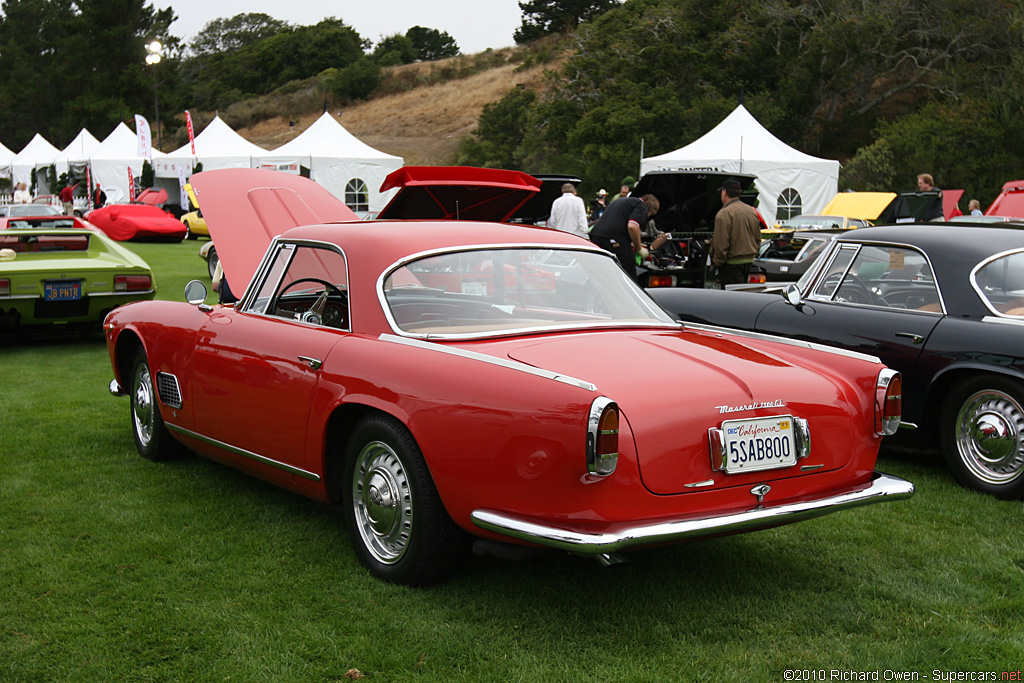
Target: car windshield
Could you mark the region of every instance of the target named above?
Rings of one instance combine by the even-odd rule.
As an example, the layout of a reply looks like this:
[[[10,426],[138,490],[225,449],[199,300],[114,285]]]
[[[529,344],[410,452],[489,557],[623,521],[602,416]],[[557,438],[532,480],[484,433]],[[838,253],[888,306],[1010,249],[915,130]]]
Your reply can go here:
[[[675,322],[646,296],[611,259],[601,254],[586,251],[536,248],[503,248],[449,252],[423,257],[395,269],[383,280],[383,294],[387,311],[394,327],[406,333],[435,336],[482,336],[561,328],[608,326],[678,326]]]
[[[60,210],[50,205],[42,204],[25,204],[23,205],[13,205],[8,208],[7,215],[14,217],[21,216],[58,216],[63,214]]]
[[[845,227],[845,222],[843,216],[797,216],[788,220],[783,223],[783,227],[794,229],[807,229],[811,228],[822,229],[840,229]]]
[[[1017,252],[1003,255],[988,262],[976,270],[973,276],[973,284],[991,310],[999,314],[1020,317],[1024,317],[1024,252]]]

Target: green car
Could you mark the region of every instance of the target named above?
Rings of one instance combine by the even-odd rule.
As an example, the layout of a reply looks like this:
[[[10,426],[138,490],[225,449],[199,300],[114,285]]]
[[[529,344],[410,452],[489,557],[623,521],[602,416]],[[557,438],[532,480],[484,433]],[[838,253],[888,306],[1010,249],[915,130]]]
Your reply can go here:
[[[0,229],[0,332],[43,326],[99,327],[111,309],[129,302],[155,298],[156,286],[151,269],[143,259],[98,231],[85,228],[63,229]]]

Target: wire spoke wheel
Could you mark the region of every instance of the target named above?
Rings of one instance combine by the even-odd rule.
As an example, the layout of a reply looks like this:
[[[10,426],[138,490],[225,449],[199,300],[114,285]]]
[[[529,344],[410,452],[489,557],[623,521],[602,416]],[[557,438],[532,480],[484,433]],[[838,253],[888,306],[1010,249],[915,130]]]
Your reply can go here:
[[[155,404],[152,380],[148,365],[144,363],[138,363],[133,374],[131,399],[132,403],[132,415],[133,425],[136,437],[143,447],[149,447],[153,438],[155,422],[155,412],[158,408]]]
[[[994,485],[1005,485],[1024,475],[1024,408],[1009,394],[995,390],[984,390],[973,394],[962,404],[956,420],[955,431],[956,446],[963,463],[971,474],[983,482]]]
[[[372,441],[364,446],[357,458],[355,475],[353,481],[352,498],[358,531],[366,547],[376,560],[384,564],[393,564],[403,557],[408,548],[414,521],[413,514],[413,492],[401,460],[391,447],[380,441]]]

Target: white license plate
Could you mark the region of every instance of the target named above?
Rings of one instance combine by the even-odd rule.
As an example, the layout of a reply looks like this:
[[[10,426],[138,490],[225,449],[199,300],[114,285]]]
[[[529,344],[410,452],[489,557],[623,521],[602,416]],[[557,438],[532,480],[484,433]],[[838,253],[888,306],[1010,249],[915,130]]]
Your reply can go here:
[[[731,474],[788,467],[796,464],[797,454],[794,433],[794,421],[792,416],[774,416],[747,420],[731,420],[722,422],[722,430],[724,437],[724,471]]]

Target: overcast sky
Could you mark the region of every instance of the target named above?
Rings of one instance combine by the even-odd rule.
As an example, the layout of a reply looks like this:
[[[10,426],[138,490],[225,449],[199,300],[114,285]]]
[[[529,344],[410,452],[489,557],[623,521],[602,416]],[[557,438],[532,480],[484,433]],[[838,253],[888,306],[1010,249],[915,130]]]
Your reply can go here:
[[[383,37],[398,33],[403,34],[410,28],[417,25],[444,31],[453,37],[464,54],[472,54],[491,48],[498,48],[514,45],[513,32],[521,23],[522,13],[516,0],[262,0],[153,0],[153,6],[160,9],[172,6],[178,19],[171,25],[171,33],[189,42],[210,20],[230,17],[243,13],[261,13],[297,25],[312,25],[327,17],[340,19],[353,28],[364,38],[376,43]]]

